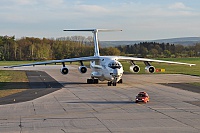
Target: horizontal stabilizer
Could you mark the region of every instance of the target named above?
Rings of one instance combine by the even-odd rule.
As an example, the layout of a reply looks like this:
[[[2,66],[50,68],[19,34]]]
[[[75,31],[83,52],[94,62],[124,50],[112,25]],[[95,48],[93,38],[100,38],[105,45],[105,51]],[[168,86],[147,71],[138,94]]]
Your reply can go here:
[[[116,31],[123,31],[120,29],[66,29],[62,31],[86,31],[99,32],[103,32]]]

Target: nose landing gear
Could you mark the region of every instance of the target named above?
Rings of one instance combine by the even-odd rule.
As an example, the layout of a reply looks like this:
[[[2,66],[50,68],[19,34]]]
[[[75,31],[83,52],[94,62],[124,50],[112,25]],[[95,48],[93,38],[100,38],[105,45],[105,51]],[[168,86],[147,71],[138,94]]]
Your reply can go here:
[[[112,86],[110,85],[115,86],[116,86],[117,83],[115,82],[110,81],[109,83],[108,81],[108,86]]]
[[[114,81],[110,81],[108,82],[108,86],[116,86],[118,82],[119,83],[122,84],[122,79],[120,79],[117,83],[117,79],[116,77]]]

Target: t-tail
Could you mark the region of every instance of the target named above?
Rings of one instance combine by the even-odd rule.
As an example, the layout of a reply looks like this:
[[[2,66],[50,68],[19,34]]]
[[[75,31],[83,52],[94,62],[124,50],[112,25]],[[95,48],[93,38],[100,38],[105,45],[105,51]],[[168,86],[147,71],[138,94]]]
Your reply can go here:
[[[98,39],[97,33],[99,32],[114,31],[123,31],[121,30],[115,30],[101,29],[83,29],[77,30],[79,29],[75,30],[77,29],[74,30],[72,29],[67,29],[62,31],[91,31],[93,34],[94,48],[94,56],[100,56],[99,50]]]

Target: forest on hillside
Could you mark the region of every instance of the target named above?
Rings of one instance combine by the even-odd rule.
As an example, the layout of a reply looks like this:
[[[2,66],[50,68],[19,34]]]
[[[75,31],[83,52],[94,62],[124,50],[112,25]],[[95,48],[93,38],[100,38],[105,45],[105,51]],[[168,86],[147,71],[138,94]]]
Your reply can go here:
[[[142,42],[140,43],[131,45],[121,46],[117,46],[116,48],[120,50],[121,54],[133,56],[147,57],[158,58],[173,58],[190,57],[200,57],[200,43],[198,43],[194,45],[186,46],[179,44],[175,45],[175,44],[164,43],[148,42]]]
[[[44,38],[24,37],[16,40],[14,36],[8,37],[10,36],[0,36],[0,60],[2,61],[7,60],[5,61],[13,60],[11,61],[18,60],[45,60],[60,59],[77,57],[84,56],[94,56],[94,50],[93,41],[92,37],[87,37],[77,36],[67,37],[55,39],[51,38],[52,39]],[[200,57],[200,44],[196,44],[192,46],[187,46],[170,44],[161,43],[163,44],[152,42],[141,42],[141,43],[130,45],[113,47],[103,48],[100,47],[100,55],[124,55],[128,56],[147,57],[151,57],[156,58],[161,57],[165,58],[174,57],[172,58],[179,57]]]

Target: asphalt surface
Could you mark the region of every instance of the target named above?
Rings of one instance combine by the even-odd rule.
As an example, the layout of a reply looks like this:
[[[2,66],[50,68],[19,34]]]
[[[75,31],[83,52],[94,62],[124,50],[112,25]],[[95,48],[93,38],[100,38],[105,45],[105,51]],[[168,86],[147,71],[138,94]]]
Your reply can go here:
[[[45,72],[43,71],[26,71],[27,76],[29,81],[29,84],[30,88],[28,90],[18,93],[1,98],[0,99],[0,105],[6,104],[10,104],[15,103],[29,101],[35,99],[53,92],[58,90],[62,88],[63,86],[53,78]],[[195,86],[191,84],[185,83],[160,83],[163,85],[173,87],[180,89],[198,93],[200,93],[200,88],[199,86]],[[64,84],[84,84],[86,83],[72,82],[68,82]],[[200,106],[200,102],[188,102],[195,105]]]
[[[41,71],[26,71],[27,76],[29,81],[29,84],[30,88],[22,92],[21,92],[11,95],[1,98],[0,99],[0,105],[16,103],[28,101],[35,99],[53,92],[58,90],[62,88],[63,86],[53,78],[50,76],[45,72]],[[22,84],[20,83],[12,83],[15,84]]]
[[[144,74],[140,75],[136,74],[123,75],[123,84],[119,84],[116,86],[107,86],[107,82],[101,82],[98,84],[86,84],[86,80],[90,75],[90,70],[85,74],[80,74],[77,69],[77,66],[72,66],[69,70],[69,75],[64,75],[60,74],[59,69],[61,67],[53,66],[39,66],[41,67],[25,68],[44,71],[64,86],[60,89],[51,93],[30,101],[13,104],[0,105],[0,132],[3,133],[33,133],[37,132],[48,133],[90,133],[88,132],[95,133],[136,133],[140,132],[145,133],[200,133],[200,107],[196,103],[200,102],[200,93],[181,89],[172,86],[162,85],[165,84],[181,84],[200,81],[200,77],[177,74]],[[134,102],[135,96],[141,91],[146,91],[150,97],[150,102],[146,104],[137,104]]]
[[[193,92],[200,93],[200,86],[196,86],[191,84],[185,83],[163,83],[162,85],[170,86],[173,87],[178,88],[184,90],[190,91]]]
[[[200,93],[200,86],[196,86],[191,84],[185,83],[163,83],[162,85],[168,86],[183,90],[190,91],[191,92]],[[184,101],[186,102],[200,107],[200,101],[195,101],[197,100],[193,101]]]

